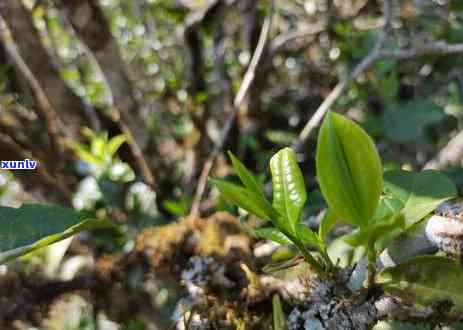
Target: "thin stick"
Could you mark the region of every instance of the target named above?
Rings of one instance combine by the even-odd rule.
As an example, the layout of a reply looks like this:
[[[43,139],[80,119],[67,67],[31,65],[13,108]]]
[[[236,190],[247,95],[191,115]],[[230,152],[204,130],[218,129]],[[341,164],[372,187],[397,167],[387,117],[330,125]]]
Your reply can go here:
[[[444,148],[440,151],[436,157],[428,161],[425,165],[423,169],[441,169],[445,167],[450,164],[454,164],[459,162],[463,155],[463,130],[456,135],[456,136],[452,138]]]
[[[147,184],[156,192],[156,181],[144,156],[131,131],[129,127],[124,121],[119,119],[117,122],[120,128],[126,139],[128,145],[135,159],[136,164]]]
[[[380,55],[382,58],[395,59],[410,59],[422,56],[431,55],[445,55],[452,54],[463,53],[463,43],[450,44],[446,42],[440,41],[420,45],[419,47],[414,47],[406,49],[391,50],[385,49],[381,50]]]
[[[269,10],[262,27],[257,45],[250,62],[238,92],[234,98],[233,109],[226,121],[222,131],[222,134],[216,143],[213,150],[204,165],[199,178],[196,192],[193,201],[189,216],[194,219],[199,215],[200,204],[206,188],[207,183],[207,179],[217,157],[222,149],[225,142],[230,132],[235,119],[239,111],[241,105],[255,78],[255,73],[264,52],[272,22],[274,6],[274,1],[271,1]]]

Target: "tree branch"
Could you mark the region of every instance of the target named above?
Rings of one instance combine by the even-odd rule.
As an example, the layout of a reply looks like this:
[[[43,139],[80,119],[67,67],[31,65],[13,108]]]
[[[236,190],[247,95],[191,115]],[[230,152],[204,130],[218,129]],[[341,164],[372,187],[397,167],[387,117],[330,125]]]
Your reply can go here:
[[[403,59],[410,59],[422,56],[433,55],[437,55],[441,56],[444,55],[462,53],[463,51],[463,43],[452,44],[442,41],[433,42],[421,45],[419,47],[415,47],[406,49],[400,49],[394,50],[382,49],[379,54],[381,58],[396,59],[400,60]]]
[[[234,99],[233,103],[234,107],[232,112],[227,119],[223,128],[222,133],[209,157],[204,164],[198,183],[196,192],[193,201],[189,216],[194,219],[199,215],[199,207],[206,188],[207,179],[217,157],[222,149],[225,142],[229,134],[235,119],[246,94],[254,81],[255,73],[267,43],[268,37],[272,22],[274,7],[274,0],[271,0],[269,11],[263,24],[257,45],[240,87]]]
[[[295,41],[299,39],[304,39],[308,37],[312,37],[312,36],[325,30],[327,26],[327,22],[326,19],[322,19],[315,23],[306,26],[300,29],[290,31],[285,33],[281,33],[281,34],[275,37],[269,46],[269,57],[272,58],[276,54],[286,45],[291,42]]]
[[[438,155],[426,163],[423,169],[442,169],[449,165],[458,163],[462,159],[463,153],[463,130],[456,135],[456,136],[451,139],[448,143],[438,154]]]

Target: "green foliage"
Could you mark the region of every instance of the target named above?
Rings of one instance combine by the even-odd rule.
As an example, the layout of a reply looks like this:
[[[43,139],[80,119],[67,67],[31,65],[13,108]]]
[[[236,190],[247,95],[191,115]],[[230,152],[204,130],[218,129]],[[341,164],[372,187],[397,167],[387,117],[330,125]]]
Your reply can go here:
[[[304,181],[301,171],[298,165],[294,151],[288,148],[281,150],[272,157],[270,161],[270,167],[272,175],[273,197],[273,206],[284,218],[286,222],[284,224],[292,233],[296,232],[296,226],[300,217],[302,209],[307,199]]]
[[[387,106],[383,114],[383,130],[386,136],[395,142],[402,143],[418,142],[423,136],[422,127],[429,125],[436,124],[446,116],[441,107],[428,100],[419,100],[404,104],[399,104],[393,103]]]
[[[235,185],[222,180],[211,180],[211,182],[221,193],[226,199],[252,214],[264,220],[270,221],[271,220],[275,221],[278,217],[278,213],[266,199],[246,189],[246,188]]]
[[[126,140],[123,135],[119,135],[109,138],[107,133],[97,134],[86,127],[82,132],[87,138],[89,141],[89,145],[85,145],[77,142],[73,144],[74,151],[78,157],[90,166],[89,173],[98,178],[104,176],[114,181],[125,182],[129,182],[135,180],[135,175],[133,171],[127,163],[122,162],[115,157],[118,150]]]
[[[182,198],[178,200],[170,199],[165,200],[163,203],[164,208],[172,214],[176,216],[185,216],[188,212],[190,208],[191,204],[191,199],[187,197]]]
[[[286,235],[276,228],[272,227],[269,227],[265,228],[261,228],[257,229],[254,231],[257,237],[273,241],[283,245],[292,245],[293,243]]]
[[[331,242],[327,248],[327,253],[333,262],[338,266],[343,268],[344,267],[355,265],[359,261],[365,256],[365,247],[363,246],[354,247],[346,242],[346,238],[348,238],[348,234],[337,238]]]
[[[306,245],[322,250],[324,249],[324,245],[323,241],[318,234],[317,234],[313,231],[307,226],[303,224],[298,224],[296,228],[297,237],[298,237],[301,242],[305,245]]]
[[[108,221],[92,219],[88,214],[57,206],[44,204],[25,204],[18,209],[5,207],[0,207],[0,238],[0,263],[4,263],[10,260],[54,243],[74,235],[80,231],[101,228],[112,227]]]
[[[327,235],[336,224],[337,220],[337,218],[336,214],[329,209],[327,209],[324,214],[320,224],[318,235],[323,241],[325,239]]]
[[[395,170],[384,173],[384,192],[387,198],[383,199],[385,207],[389,208],[390,212],[401,210],[405,217],[407,227],[411,226],[427,215],[443,202],[455,197],[457,193],[454,185],[443,173],[433,170],[427,170],[419,173],[401,170]]]
[[[381,161],[371,138],[355,123],[339,115],[329,112],[325,118],[319,133],[316,158],[317,175],[322,192],[330,208],[334,212],[342,219],[351,224],[362,228],[366,227],[373,216],[378,205],[382,186],[382,176]]]
[[[271,240],[299,252],[310,265],[321,275],[336,272],[336,266],[343,267],[357,263],[366,254],[368,258],[370,275],[374,275],[377,255],[391,243],[393,239],[434,210],[439,204],[455,196],[455,188],[448,178],[436,171],[425,171],[418,173],[397,170],[386,172],[383,179],[381,161],[372,139],[354,122],[340,115],[328,113],[320,129],[316,157],[316,169],[322,193],[329,206],[322,219],[318,232],[314,232],[305,224],[299,222],[307,199],[303,175],[298,165],[294,151],[288,148],[278,151],[270,160],[273,190],[273,205],[267,201],[263,187],[237,158],[230,154],[233,166],[244,187],[218,180],[211,181],[224,197],[251,213],[269,222],[270,226],[254,230],[256,237]],[[462,272],[449,259],[431,258],[419,258],[381,272],[380,281],[387,291],[409,294],[419,302],[418,295],[428,297],[420,298],[424,303],[442,299],[451,299],[459,308],[463,303],[460,293],[451,293],[449,288],[460,285],[455,282]],[[339,218],[354,226],[353,232],[338,238],[328,246],[327,235]],[[266,271],[280,271],[299,264],[300,260],[290,252],[285,254],[266,267]],[[430,269],[444,268],[442,280],[436,279]]]
[[[256,236],[275,241],[284,245],[295,245],[310,264],[318,271],[322,271],[324,266],[311,255],[306,245],[318,248],[324,254],[324,246],[316,233],[312,232],[310,228],[298,224],[304,204],[307,198],[305,187],[301,171],[297,163],[295,154],[291,149],[285,148],[280,151],[271,159],[270,164],[273,186],[273,205],[266,199],[263,189],[257,182],[254,177],[236,157],[230,155],[234,168],[244,186],[243,187],[219,180],[211,180],[212,183],[226,199],[262,219],[270,222],[274,226],[255,230]],[[331,262],[326,257],[325,266]]]
[[[388,293],[399,296],[408,301],[420,303],[426,305],[438,302],[451,301],[455,309],[463,312],[463,271],[462,266],[447,258],[432,256],[419,256],[405,262],[395,267],[387,268],[380,273],[378,277],[378,282],[384,289]]]
[[[232,162],[234,168],[237,174],[244,185],[248,190],[259,196],[264,197],[264,190],[262,185],[256,180],[251,172],[229,151],[229,156]]]
[[[272,299],[273,315],[273,330],[283,330],[287,329],[286,325],[285,316],[282,307],[280,298],[278,294],[275,294]]]
[[[379,241],[381,237],[386,236],[390,233],[398,230],[401,231],[405,229],[405,219],[402,213],[398,213],[393,216],[384,218],[382,221],[379,221],[372,224],[366,229],[362,231],[358,231],[352,234],[346,236],[345,241],[350,245],[354,247],[363,246]]]

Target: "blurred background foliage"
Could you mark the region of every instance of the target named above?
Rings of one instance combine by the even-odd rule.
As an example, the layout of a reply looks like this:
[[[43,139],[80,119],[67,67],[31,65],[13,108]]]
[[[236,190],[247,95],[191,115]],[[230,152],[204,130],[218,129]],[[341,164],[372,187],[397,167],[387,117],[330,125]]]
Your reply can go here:
[[[273,13],[269,1],[231,0],[3,0],[0,4],[0,160],[31,158],[40,161],[37,173],[0,171],[0,205],[16,206],[27,200],[54,202],[94,212],[98,217],[108,217],[121,224],[119,228],[82,235],[70,245],[33,255],[3,271],[46,269],[49,263],[61,265],[46,275],[53,278],[69,279],[83,269],[92,269],[106,254],[123,254],[132,251],[141,230],[168,223],[189,214],[202,169],[224,132],[223,128],[234,109],[233,100],[240,87],[256,46],[265,17],[272,14],[272,24],[265,49],[244,102],[239,107],[236,119],[221,151],[231,150],[266,183],[269,179],[267,165],[269,157],[280,148],[294,143],[303,127],[339,81],[346,79],[358,63],[371,53],[381,35],[385,20],[381,0],[302,0],[276,1]],[[375,138],[386,168],[407,168],[417,170],[427,167],[443,169],[461,189],[463,185],[461,128],[463,123],[463,6],[460,0],[392,0],[392,19],[386,42],[389,50],[419,50],[408,58],[380,58],[351,82],[330,109],[345,114],[359,123]],[[88,300],[72,295],[56,302],[49,314],[17,323],[18,327],[37,323],[48,329],[95,329],[99,328],[146,329],[147,322],[129,318],[123,322],[109,321]],[[306,218],[315,217],[325,206],[317,187],[314,167],[315,139],[311,138],[304,143],[298,154],[309,190],[310,207],[306,208]],[[239,213],[207,187],[199,209],[205,217],[220,209]],[[151,290],[154,305],[172,307],[177,293],[161,285]],[[220,152],[211,175],[226,176],[231,172],[225,153]],[[460,50],[418,51],[435,44],[459,45]],[[136,281],[140,271],[135,268],[122,281]]]

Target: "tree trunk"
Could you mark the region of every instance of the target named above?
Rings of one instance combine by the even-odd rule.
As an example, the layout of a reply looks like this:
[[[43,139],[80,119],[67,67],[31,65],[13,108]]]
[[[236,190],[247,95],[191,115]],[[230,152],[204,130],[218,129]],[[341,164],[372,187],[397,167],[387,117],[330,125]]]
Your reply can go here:
[[[20,55],[39,84],[50,104],[59,114],[60,118],[68,130],[67,133],[75,134],[78,128],[87,124],[85,117],[85,105],[80,97],[77,96],[64,81],[60,78],[58,70],[52,62],[47,50],[41,42],[39,34],[33,24],[32,17],[21,1],[13,0],[2,0],[0,3],[0,13],[7,25],[15,42]]]
[[[140,135],[147,132],[146,128],[149,120],[148,115],[142,114],[141,109],[135,98],[133,88],[126,70],[126,65],[121,55],[117,42],[110,32],[108,23],[100,6],[96,0],[70,0],[66,1],[57,1],[59,6],[63,9],[66,16],[77,35],[92,53],[102,71],[112,95],[113,101],[113,105],[119,110],[121,118],[128,126],[142,150],[146,142],[146,136]]]

